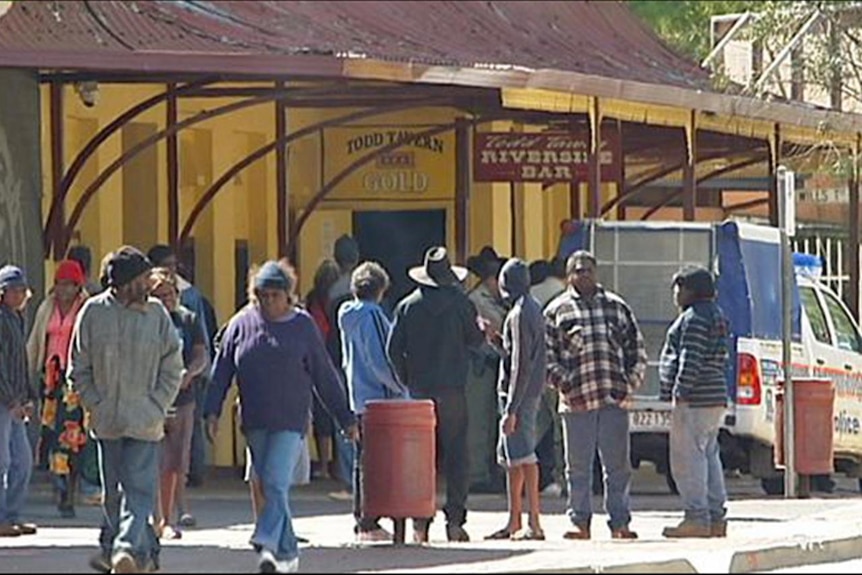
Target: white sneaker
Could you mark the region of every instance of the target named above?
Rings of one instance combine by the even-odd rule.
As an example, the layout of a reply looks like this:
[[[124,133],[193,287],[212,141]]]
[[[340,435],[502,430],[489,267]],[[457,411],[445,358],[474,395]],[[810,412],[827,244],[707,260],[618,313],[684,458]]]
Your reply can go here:
[[[293,573],[298,572],[299,568],[299,556],[289,560],[277,561],[276,570],[277,573]]]
[[[258,568],[260,573],[274,573],[278,572],[278,563],[272,551],[266,549],[262,549],[259,555]]]
[[[542,494],[556,496],[560,496],[562,492],[562,487],[558,483],[554,482],[545,487],[542,491]]]
[[[297,572],[299,568],[299,557],[297,556],[290,560],[277,560],[271,550],[263,549],[260,553],[258,567],[260,573],[290,573]]]

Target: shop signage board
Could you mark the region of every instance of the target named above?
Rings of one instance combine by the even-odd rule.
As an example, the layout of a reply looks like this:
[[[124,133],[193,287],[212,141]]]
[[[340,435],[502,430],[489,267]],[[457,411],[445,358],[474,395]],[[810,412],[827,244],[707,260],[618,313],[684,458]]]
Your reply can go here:
[[[574,182],[584,182],[588,181],[589,165],[590,135],[588,131],[576,132],[554,132],[532,133],[494,132],[476,133],[474,137],[473,162],[473,180],[479,182],[539,182],[543,183]],[[603,136],[599,154],[602,181],[616,181],[621,159],[621,147],[618,132],[607,131]]]
[[[454,184],[454,133],[447,132],[433,136],[416,136],[422,132],[428,130],[428,126],[365,125],[325,129],[324,133],[326,149],[325,160],[327,181],[358,160],[384,147],[400,142],[405,144],[387,153],[379,155],[352,173],[338,185],[331,196],[335,198],[370,199],[410,199],[419,196],[425,199],[445,199],[453,196]]]

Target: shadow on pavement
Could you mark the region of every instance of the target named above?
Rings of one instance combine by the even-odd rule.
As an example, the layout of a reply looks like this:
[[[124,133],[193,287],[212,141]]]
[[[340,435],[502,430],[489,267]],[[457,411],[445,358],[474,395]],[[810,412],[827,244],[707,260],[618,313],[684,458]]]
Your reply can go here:
[[[339,573],[375,570],[391,570],[423,568],[501,560],[531,552],[527,550],[493,550],[414,547],[369,546],[361,548],[341,547],[311,547],[302,549],[300,572],[321,573]],[[252,573],[257,572],[256,554],[250,549],[235,549],[207,546],[163,547],[161,555],[161,572],[168,573]],[[53,573],[88,572],[88,558],[96,552],[96,547],[71,546],[60,548],[4,548],[0,554],[0,573]]]
[[[310,547],[304,550],[301,561],[301,570],[306,572],[327,573],[355,572],[373,570],[418,569],[458,564],[463,565],[474,563],[502,560],[532,552],[529,550],[502,550],[472,549],[449,547],[419,547],[415,546],[397,547],[386,545],[376,546],[359,547]]]

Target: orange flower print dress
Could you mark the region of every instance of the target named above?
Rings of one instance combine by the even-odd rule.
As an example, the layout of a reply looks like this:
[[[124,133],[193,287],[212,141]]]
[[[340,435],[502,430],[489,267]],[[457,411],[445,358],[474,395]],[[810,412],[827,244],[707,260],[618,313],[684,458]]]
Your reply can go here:
[[[74,321],[81,304],[79,300],[65,316],[61,315],[56,305],[48,322],[46,337],[46,362],[44,376],[42,414],[41,413],[42,445],[48,459],[49,469],[55,475],[68,476],[77,465],[77,460],[87,441],[85,426],[85,414],[78,395],[67,383],[65,376],[65,367]]]

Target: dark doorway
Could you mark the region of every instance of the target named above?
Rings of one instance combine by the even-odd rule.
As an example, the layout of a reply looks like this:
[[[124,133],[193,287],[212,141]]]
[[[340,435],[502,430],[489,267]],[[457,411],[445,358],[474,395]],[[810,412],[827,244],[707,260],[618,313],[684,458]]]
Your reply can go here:
[[[446,210],[405,211],[354,211],[353,220],[354,234],[360,248],[361,260],[375,260],[385,267],[390,276],[392,284],[384,301],[384,306],[390,311],[400,299],[415,288],[415,284],[407,275],[408,268],[421,264],[426,250],[433,245],[446,245]]]

